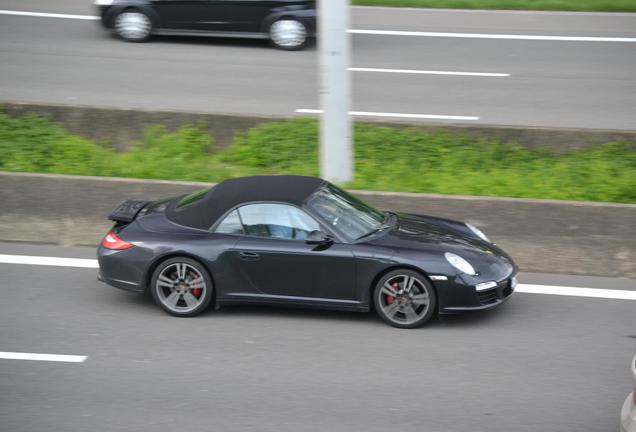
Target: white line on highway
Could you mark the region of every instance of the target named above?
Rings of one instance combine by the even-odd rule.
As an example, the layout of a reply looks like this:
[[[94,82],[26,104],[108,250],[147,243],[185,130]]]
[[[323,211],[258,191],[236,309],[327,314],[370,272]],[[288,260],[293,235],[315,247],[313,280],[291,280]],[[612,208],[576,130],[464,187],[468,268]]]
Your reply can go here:
[[[98,20],[101,18],[97,16],[83,15],[65,14],[53,13],[31,12],[25,11],[0,10],[0,15],[26,16],[34,17],[57,18],[71,19],[82,20]]]
[[[461,33],[447,32],[431,32],[409,31],[382,30],[362,29],[349,29],[348,32],[352,34],[378,35],[395,36],[408,36],[429,37],[452,38],[489,39],[552,41],[593,42],[636,42],[636,38],[630,37],[611,37],[577,36],[539,35],[505,34]],[[26,16],[33,17],[58,18],[82,20],[99,20],[100,16],[67,14],[36,12],[7,10],[0,10],[0,15]]]
[[[97,260],[93,259],[63,258],[55,257],[35,256],[13,255],[0,254],[0,263],[9,264],[41,265],[48,266],[70,267],[91,268],[99,268]]]
[[[585,288],[542,285],[520,284],[515,289],[516,292],[524,293],[568,296],[581,297],[630,300],[636,300],[636,291],[607,289]]]
[[[497,73],[475,72],[444,71],[426,70],[389,69],[375,68],[366,68],[352,67],[348,70],[356,72],[366,72],[387,73],[410,74],[442,75],[461,76],[469,76],[492,77],[508,77],[511,75],[507,73]]]
[[[360,29],[350,29],[348,33],[355,34],[373,35],[396,36],[436,37],[441,38],[458,38],[481,39],[527,40],[542,41],[560,41],[583,42],[636,42],[636,38],[630,37],[602,37],[580,36],[535,35],[507,34],[458,33],[448,32],[431,32],[409,31],[380,30]]]
[[[0,359],[23,360],[42,361],[61,362],[80,363],[84,362],[87,358],[87,356],[73,355],[48,354],[34,353],[7,352],[0,352]]]
[[[373,112],[351,111],[348,113],[353,116],[372,117],[395,118],[425,119],[451,120],[472,121],[479,120],[480,117],[474,116],[439,115],[429,114],[419,114],[397,113]],[[314,109],[296,109],[295,113],[314,114],[321,114],[324,110]]]
[[[580,297],[612,299],[636,300],[636,291],[628,290],[602,289],[545,285],[527,284],[518,284],[514,291],[519,293],[540,294]],[[87,268],[98,268],[98,262],[94,259],[62,258],[55,257],[12,255],[0,254],[0,263],[11,264],[24,264]],[[8,353],[0,353],[0,359],[2,354]]]

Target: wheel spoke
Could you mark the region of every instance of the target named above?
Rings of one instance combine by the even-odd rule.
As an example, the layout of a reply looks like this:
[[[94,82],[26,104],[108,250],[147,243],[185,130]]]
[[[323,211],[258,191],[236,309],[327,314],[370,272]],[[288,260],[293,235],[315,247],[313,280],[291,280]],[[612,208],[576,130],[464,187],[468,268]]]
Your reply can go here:
[[[198,299],[195,297],[190,293],[185,293],[183,296],[185,302],[188,308],[189,307],[190,308],[196,306],[198,303]]]
[[[417,320],[418,316],[416,312],[413,308],[412,305],[407,305],[404,310],[405,316],[407,321],[412,321]]]
[[[415,281],[415,277],[405,276],[404,289],[406,292],[410,292],[410,291],[412,288]]]
[[[200,288],[204,288],[204,282],[202,278],[200,277],[198,277],[188,282],[188,287],[191,289]]]
[[[384,307],[384,312],[385,312],[387,316],[392,317],[398,312],[399,308],[399,304],[398,302],[394,302],[394,303],[385,308]]]
[[[396,292],[395,291],[388,282],[384,284],[381,290],[382,293],[389,296],[394,297],[396,296]]]
[[[178,263],[177,266],[177,278],[182,280],[185,279],[186,273],[186,265],[182,263]]]
[[[178,303],[181,296],[181,294],[174,291],[167,297],[166,298],[166,302],[167,302],[176,308]]]
[[[412,303],[416,305],[425,305],[429,303],[429,297],[427,293],[422,293],[420,294],[414,295],[411,299]]]
[[[175,281],[161,274],[158,278],[157,284],[162,287],[174,289]]]

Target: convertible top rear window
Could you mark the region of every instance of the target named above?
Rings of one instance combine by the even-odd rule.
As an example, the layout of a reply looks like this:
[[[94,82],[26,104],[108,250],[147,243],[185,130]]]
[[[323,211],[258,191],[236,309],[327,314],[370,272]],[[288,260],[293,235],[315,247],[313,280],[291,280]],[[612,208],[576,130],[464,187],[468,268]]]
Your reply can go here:
[[[176,209],[183,209],[188,207],[198,202],[205,196],[209,189],[205,189],[193,193],[182,198],[178,204]]]

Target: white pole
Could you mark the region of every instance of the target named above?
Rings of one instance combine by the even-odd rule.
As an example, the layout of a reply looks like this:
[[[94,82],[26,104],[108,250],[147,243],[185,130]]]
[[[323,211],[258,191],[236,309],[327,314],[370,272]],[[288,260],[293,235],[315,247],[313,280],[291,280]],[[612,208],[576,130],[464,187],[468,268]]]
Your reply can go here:
[[[345,183],[353,180],[353,162],[352,125],[349,115],[351,100],[351,85],[349,72],[351,45],[349,35],[347,31],[349,27],[350,0],[318,0],[318,7],[319,38],[318,45],[320,56],[320,100],[323,111],[320,128],[320,167],[321,175],[324,179],[337,183]]]

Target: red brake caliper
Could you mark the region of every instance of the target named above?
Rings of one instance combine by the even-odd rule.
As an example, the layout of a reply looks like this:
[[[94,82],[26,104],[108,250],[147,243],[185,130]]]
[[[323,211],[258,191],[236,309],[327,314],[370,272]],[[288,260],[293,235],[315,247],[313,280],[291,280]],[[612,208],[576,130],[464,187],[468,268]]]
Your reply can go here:
[[[197,299],[200,297],[202,290],[202,288],[192,288],[191,291],[192,295],[196,297]],[[199,279],[194,279],[194,280],[198,280]],[[190,281],[191,283],[193,280]]]
[[[393,296],[387,295],[386,298],[387,304],[390,305],[395,301],[395,297]],[[397,292],[399,288],[397,282],[394,282],[391,286],[394,291]]]

